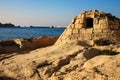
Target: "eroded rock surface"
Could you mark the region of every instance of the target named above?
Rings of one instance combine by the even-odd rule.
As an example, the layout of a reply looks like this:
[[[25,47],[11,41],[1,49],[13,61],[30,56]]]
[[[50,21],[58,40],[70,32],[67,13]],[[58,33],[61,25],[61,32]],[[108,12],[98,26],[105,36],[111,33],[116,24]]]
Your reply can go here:
[[[17,39],[6,41],[1,41],[0,44],[0,53],[11,53],[21,51],[33,50],[39,48],[53,45],[56,41],[57,41],[58,37],[50,37],[42,36],[38,38],[30,38],[26,39],[28,38],[24,39]]]
[[[115,56],[105,55],[100,55],[102,49],[106,49],[106,47],[96,46],[89,46],[85,44],[84,46],[79,44],[78,45],[79,41],[74,41],[72,42],[67,44],[55,45],[49,47],[37,49],[28,53],[24,54],[21,54],[9,57],[9,58],[1,60],[0,63],[0,76],[4,76],[19,80],[84,80],[82,79],[91,80],[119,80],[120,78],[120,73],[119,75],[120,69],[120,61],[119,63],[120,58],[120,54],[114,55]],[[120,46],[116,45],[111,46],[117,48],[112,50],[114,50],[118,51]],[[110,50],[111,45],[107,46]]]

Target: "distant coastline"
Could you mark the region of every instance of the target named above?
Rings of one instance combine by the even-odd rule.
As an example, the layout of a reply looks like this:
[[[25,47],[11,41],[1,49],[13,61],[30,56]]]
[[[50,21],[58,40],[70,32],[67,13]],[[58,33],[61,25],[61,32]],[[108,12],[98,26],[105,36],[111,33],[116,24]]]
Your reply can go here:
[[[14,24],[10,23],[3,23],[5,24],[0,23],[0,28],[66,28],[66,26],[31,26],[33,25],[27,26],[15,26]]]
[[[0,23],[0,28],[5,28],[12,27],[10,28],[19,27],[21,26],[15,26],[14,24],[10,23],[6,23],[4,24]]]
[[[66,26],[30,26],[30,28],[66,28]]]

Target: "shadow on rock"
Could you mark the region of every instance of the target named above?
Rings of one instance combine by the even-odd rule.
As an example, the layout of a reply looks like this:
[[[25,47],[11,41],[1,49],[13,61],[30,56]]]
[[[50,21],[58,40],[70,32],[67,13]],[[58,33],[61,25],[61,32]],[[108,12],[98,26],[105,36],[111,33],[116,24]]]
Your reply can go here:
[[[85,50],[85,52],[83,54],[86,59],[88,60],[96,56],[100,55],[102,51],[98,49],[93,48],[89,48],[91,49]]]
[[[81,46],[90,46],[88,47],[92,46],[84,41],[78,41],[77,44]]]
[[[18,80],[10,77],[4,76],[0,76],[0,80]]]

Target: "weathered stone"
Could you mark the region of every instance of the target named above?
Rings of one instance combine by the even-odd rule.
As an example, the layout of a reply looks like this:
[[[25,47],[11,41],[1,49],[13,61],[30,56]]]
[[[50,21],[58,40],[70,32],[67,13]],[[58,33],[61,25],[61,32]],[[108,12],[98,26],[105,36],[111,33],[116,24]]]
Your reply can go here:
[[[79,24],[80,22],[80,20],[78,18],[75,22],[75,24]]]
[[[36,49],[42,47],[44,47],[49,46],[54,44],[58,38],[59,37],[50,37],[42,36],[39,38],[31,38],[21,39],[17,39],[6,41],[1,41],[0,44],[0,53],[12,53],[20,51],[24,51]]]
[[[86,33],[91,33],[89,34],[93,33],[93,29],[86,29]]]
[[[83,27],[83,24],[77,24],[76,23],[75,28],[80,29]]]
[[[88,33],[91,34],[93,33],[93,29],[81,29],[81,33],[84,34]]]
[[[94,23],[96,24],[100,23],[99,22],[98,18],[94,18]]]
[[[59,38],[63,41],[59,42],[56,42],[56,44],[59,43],[69,40],[71,41],[72,40],[87,40],[91,39],[91,40],[103,38],[106,38],[111,40],[111,38],[113,42],[118,42],[116,43],[120,42],[119,36],[114,36],[114,37],[113,39],[113,35],[116,35],[115,29],[116,30],[119,32],[120,30],[120,20],[111,15],[108,15],[108,13],[105,13],[101,11],[97,10],[91,10],[89,11],[85,11],[80,14],[74,18],[74,23],[73,20],[70,26],[74,26],[70,28],[72,28],[71,33],[70,31],[63,34],[67,34],[67,36],[65,35],[63,36],[66,36],[66,40],[62,40],[62,37]],[[75,37],[78,35],[80,35],[80,37]],[[117,35],[119,34],[120,35],[118,32]],[[58,41],[60,41],[59,39]]]
[[[99,19],[99,24],[107,24],[107,23],[106,19],[101,19],[100,21]]]
[[[101,29],[100,26],[100,24],[94,24],[94,29]]]
[[[70,27],[71,25],[71,29],[75,28],[75,24],[71,24]]]
[[[85,17],[85,15],[83,14],[81,14],[81,18],[84,19]]]
[[[108,29],[109,31],[109,26],[106,24],[101,24],[100,27],[102,29]]]
[[[73,29],[73,34],[76,33],[74,34],[79,33],[79,30],[77,29]]]
[[[107,33],[110,32],[110,29],[103,29],[103,31],[102,29],[103,33]]]
[[[113,29],[119,29],[119,26],[117,25],[111,25],[111,29],[115,30]]]
[[[73,29],[68,29],[64,32],[66,32],[66,35],[71,35],[73,33]]]

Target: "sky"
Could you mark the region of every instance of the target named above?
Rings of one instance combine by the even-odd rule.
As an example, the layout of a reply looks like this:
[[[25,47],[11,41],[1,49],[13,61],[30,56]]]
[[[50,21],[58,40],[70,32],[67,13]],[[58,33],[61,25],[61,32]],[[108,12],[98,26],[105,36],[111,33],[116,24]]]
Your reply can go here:
[[[12,23],[16,25],[27,26],[33,25],[34,26],[52,26],[50,25],[59,26],[66,26],[70,23],[72,18],[73,18],[81,12],[86,10],[90,10],[94,9],[101,10],[108,13],[112,13],[115,16],[119,18],[120,18],[120,0],[0,0],[0,22],[3,23]]]

